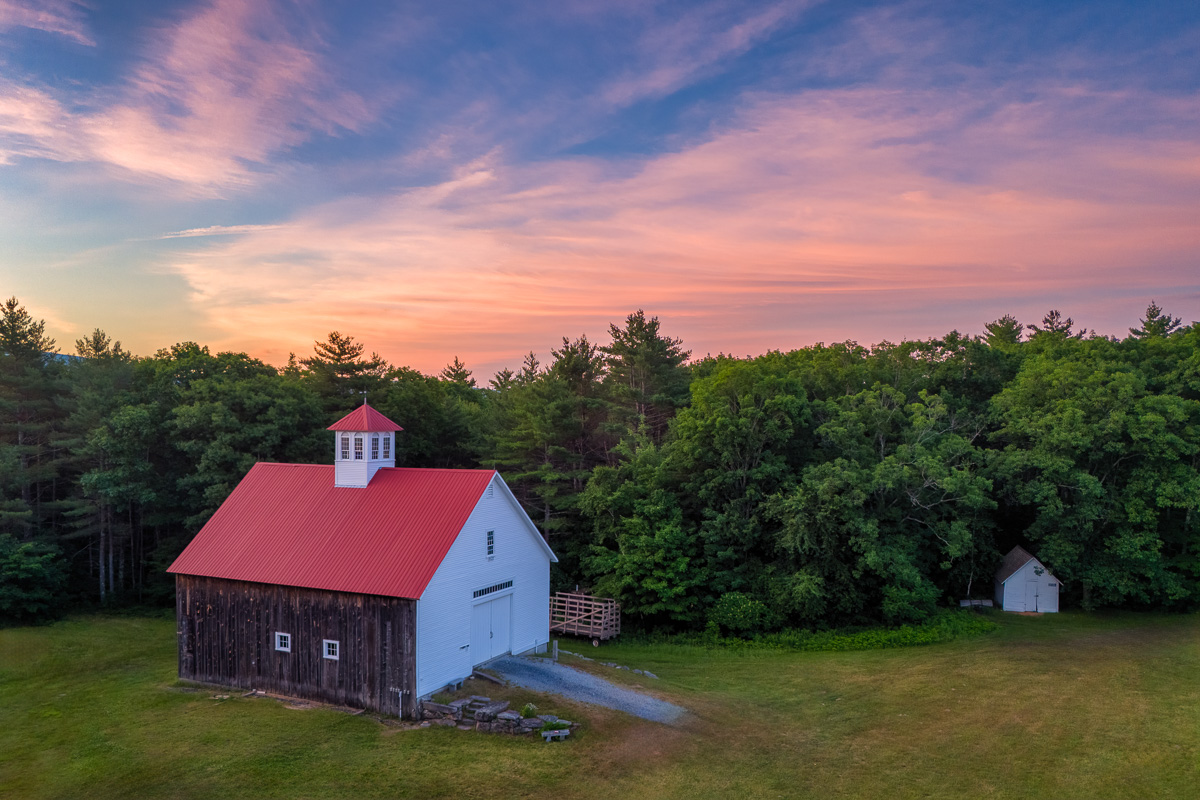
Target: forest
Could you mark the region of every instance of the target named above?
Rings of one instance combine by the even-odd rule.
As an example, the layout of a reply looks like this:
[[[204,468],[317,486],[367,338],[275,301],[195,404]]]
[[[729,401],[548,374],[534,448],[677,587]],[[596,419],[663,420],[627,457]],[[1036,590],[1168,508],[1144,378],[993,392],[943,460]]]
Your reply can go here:
[[[457,356],[436,376],[388,363],[350,335],[334,332],[282,367],[187,341],[138,357],[99,328],[64,354],[35,316],[14,297],[0,305],[0,615],[7,624],[40,621],[74,609],[170,605],[175,587],[165,569],[256,461],[332,463],[328,426],[365,399],[404,428],[397,441],[397,466],[497,468],[560,558],[551,579],[555,589],[580,585],[620,600],[627,620],[646,631],[714,627],[739,636],[781,629],[913,623],[964,597],[990,597],[998,559],[1016,543],[1028,547],[1063,581],[1064,606],[1191,611],[1200,601],[1200,323],[1185,324],[1153,303],[1124,339],[1088,333],[1055,310],[1028,326],[1007,315],[974,333],[866,346],[850,341],[746,357],[694,355],[641,310],[610,326],[606,343],[566,337],[544,364],[531,352],[520,368],[479,380]]]

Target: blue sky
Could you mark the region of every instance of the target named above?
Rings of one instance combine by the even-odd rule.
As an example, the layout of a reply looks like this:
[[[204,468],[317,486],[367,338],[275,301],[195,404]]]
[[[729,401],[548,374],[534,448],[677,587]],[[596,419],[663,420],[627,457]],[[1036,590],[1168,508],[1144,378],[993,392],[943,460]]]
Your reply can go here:
[[[1200,5],[1193,3],[465,3],[73,2],[0,0],[0,276],[34,314],[45,318],[63,348],[98,325],[142,354],[187,338],[279,362],[334,329],[354,335],[394,362],[433,371],[458,354],[484,378],[532,349],[544,356],[565,335],[603,339],[607,324],[643,307],[697,352],[749,353],[852,338],[865,342],[973,331],[1006,312],[1032,322],[1052,307],[1103,333],[1121,334],[1152,299],[1189,321],[1200,317]]]

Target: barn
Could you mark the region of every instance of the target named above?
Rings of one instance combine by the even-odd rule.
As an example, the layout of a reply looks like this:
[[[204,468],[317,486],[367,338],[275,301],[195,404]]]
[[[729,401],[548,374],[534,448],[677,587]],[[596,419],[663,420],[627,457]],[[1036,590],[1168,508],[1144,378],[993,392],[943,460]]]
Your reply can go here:
[[[403,429],[366,403],[334,425],[334,465],[257,463],[168,570],[176,576],[179,670],[182,679],[274,692],[412,717],[419,699],[470,675],[474,667],[501,654],[529,651],[549,641],[549,566],[555,556],[496,471],[395,468],[394,436]]]
[[[995,575],[994,588],[994,603],[1005,611],[1018,611],[1048,613],[1058,612],[1060,582],[1037,558],[1018,545],[1006,555]]]

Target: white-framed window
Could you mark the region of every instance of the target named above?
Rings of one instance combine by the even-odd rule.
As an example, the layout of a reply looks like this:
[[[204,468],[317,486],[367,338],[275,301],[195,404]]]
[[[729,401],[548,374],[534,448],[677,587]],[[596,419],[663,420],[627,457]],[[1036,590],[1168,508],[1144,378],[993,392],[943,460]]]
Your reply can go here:
[[[387,459],[391,458],[390,452],[391,448],[391,435],[385,435],[383,438],[383,458]]]
[[[348,460],[350,457],[350,438],[348,435],[340,436],[340,456],[342,460]]]
[[[490,558],[494,557],[495,553],[495,541],[494,530],[489,530],[486,535],[487,555]]]
[[[291,652],[291,644],[292,642],[290,633],[275,632],[275,649],[278,651],[287,652]]]
[[[362,436],[354,436],[354,460],[364,460],[364,444]]]
[[[323,658],[331,660],[339,660],[340,654],[340,642],[336,640],[323,639]]]
[[[371,436],[371,460],[379,460],[380,447],[379,436]]]

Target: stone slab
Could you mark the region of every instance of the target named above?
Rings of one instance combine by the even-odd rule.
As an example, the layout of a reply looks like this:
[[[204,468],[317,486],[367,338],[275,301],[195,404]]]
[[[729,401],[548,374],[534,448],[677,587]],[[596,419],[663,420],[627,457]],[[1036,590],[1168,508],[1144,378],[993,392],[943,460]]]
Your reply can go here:
[[[481,721],[489,721],[493,719],[500,713],[508,709],[509,705],[509,701],[499,701],[490,703],[475,710],[474,715],[475,719]]]

